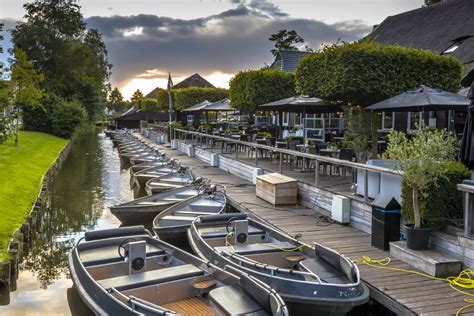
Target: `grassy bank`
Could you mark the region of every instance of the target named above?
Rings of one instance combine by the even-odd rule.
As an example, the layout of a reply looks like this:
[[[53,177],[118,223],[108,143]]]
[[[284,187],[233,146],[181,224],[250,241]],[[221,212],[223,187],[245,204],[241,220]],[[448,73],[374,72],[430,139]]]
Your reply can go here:
[[[15,147],[13,136],[7,143],[0,145],[0,256],[0,260],[7,256],[5,252],[9,240],[12,234],[24,221],[32,206],[34,201],[38,194],[42,177],[50,166],[55,160],[67,142],[67,140],[43,133],[33,132],[20,132],[19,141],[19,147]]]

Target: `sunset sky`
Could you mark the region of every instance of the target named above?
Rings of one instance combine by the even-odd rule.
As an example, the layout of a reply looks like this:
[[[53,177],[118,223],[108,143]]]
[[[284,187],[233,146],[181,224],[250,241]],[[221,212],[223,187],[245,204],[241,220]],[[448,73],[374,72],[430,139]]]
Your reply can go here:
[[[127,99],[138,88],[147,93],[157,86],[165,87],[169,71],[172,75],[175,83],[196,72],[218,87],[228,87],[228,80],[239,70],[259,68],[272,62],[273,58],[270,52],[272,44],[267,37],[281,29],[294,29],[306,40],[304,44],[318,50],[322,44],[334,43],[338,40],[351,41],[361,38],[371,30],[374,24],[379,24],[387,16],[418,8],[423,4],[422,0],[277,0],[126,0],[80,0],[79,2],[89,27],[96,28],[102,33],[109,52],[109,60],[113,65],[111,82],[113,86],[117,86]],[[24,13],[21,5],[28,1],[14,0],[0,0],[0,18],[5,24],[5,29],[11,29],[16,21],[20,20]],[[9,34],[5,34],[4,47],[9,48]],[[4,53],[0,60],[5,61],[7,57]]]

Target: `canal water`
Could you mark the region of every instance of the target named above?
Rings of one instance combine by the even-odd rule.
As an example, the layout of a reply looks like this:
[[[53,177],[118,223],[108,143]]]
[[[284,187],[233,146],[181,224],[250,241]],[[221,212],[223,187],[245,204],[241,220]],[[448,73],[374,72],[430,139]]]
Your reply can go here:
[[[17,291],[11,293],[11,304],[0,307],[0,315],[87,315],[91,314],[72,287],[72,282],[68,275],[67,254],[86,230],[113,228],[119,226],[120,222],[109,212],[109,206],[131,200],[133,196],[129,186],[129,171],[120,169],[120,161],[117,150],[113,148],[111,140],[102,133],[97,133],[84,136],[74,142],[70,153],[52,184],[47,210],[43,214],[41,231],[37,235],[29,254],[21,263],[19,277],[17,281]]]

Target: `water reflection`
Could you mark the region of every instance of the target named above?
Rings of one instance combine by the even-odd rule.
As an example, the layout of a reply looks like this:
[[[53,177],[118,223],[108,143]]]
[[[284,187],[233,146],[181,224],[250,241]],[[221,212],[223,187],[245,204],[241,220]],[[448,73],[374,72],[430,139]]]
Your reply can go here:
[[[117,227],[119,223],[107,208],[112,205],[132,199],[132,194],[129,188],[129,175],[128,170],[120,170],[120,161],[111,141],[102,134],[92,134],[83,137],[75,142],[69,155],[53,183],[46,210],[43,214],[41,231],[37,235],[29,254],[20,266],[20,274],[18,282],[18,290],[11,294],[11,304],[5,307],[0,307],[0,314],[4,315],[39,314],[70,314],[69,306],[75,309],[78,305],[79,311],[73,310],[73,314],[83,315],[84,305],[77,301],[77,295],[70,288],[72,284],[68,276],[67,255],[70,250],[86,230]]]

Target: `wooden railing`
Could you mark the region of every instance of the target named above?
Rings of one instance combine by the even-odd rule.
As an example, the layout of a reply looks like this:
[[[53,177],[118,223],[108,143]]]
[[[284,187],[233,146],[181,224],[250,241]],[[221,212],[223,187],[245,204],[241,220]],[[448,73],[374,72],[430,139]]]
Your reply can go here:
[[[203,133],[181,129],[174,129],[175,139],[181,140],[186,143],[189,141],[194,144],[199,144],[203,148],[206,143],[206,148],[212,152],[214,150],[216,143],[220,142],[220,147],[223,152],[226,143],[235,145],[235,159],[238,160],[239,150],[236,148],[244,148],[244,151],[249,150],[255,150],[255,156],[254,165],[258,168],[258,150],[271,152],[272,156],[275,154],[279,157],[279,172],[283,174],[283,158],[289,156],[297,158],[306,159],[314,163],[315,169],[319,171],[321,162],[330,165],[350,168],[364,173],[364,198],[368,202],[368,176],[369,172],[401,176],[401,172],[384,168],[359,163],[330,157],[306,153],[296,151],[292,150],[248,142],[220,136],[211,135]],[[314,184],[319,187],[319,172],[315,172]]]

